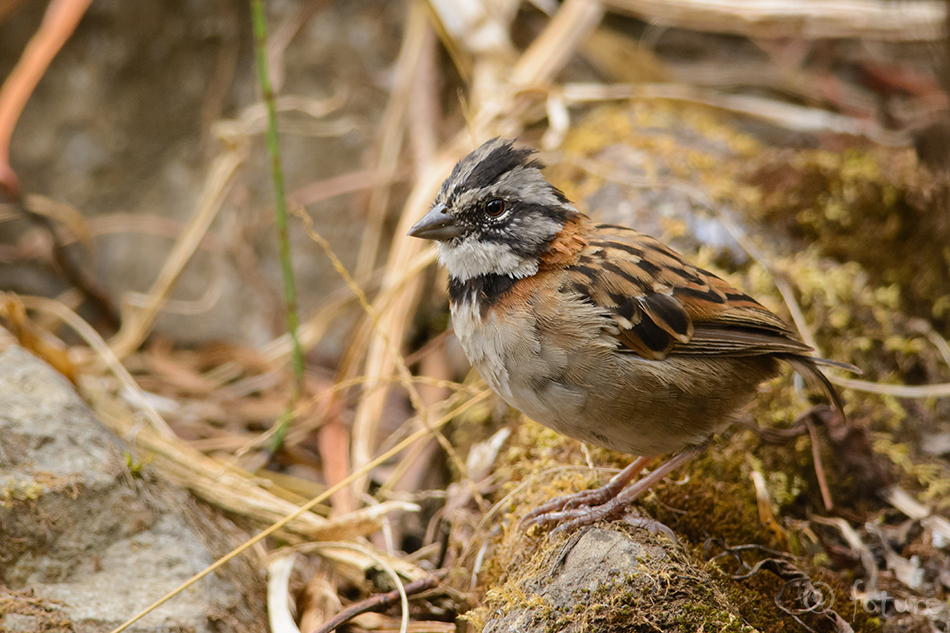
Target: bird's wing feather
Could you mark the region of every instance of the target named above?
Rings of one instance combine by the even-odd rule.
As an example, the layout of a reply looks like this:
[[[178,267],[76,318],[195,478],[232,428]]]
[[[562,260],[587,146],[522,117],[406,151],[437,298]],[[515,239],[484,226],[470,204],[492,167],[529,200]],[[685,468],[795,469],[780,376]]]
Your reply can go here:
[[[625,351],[653,360],[660,360],[669,355],[693,355],[712,354],[732,356],[771,354],[807,355],[811,349],[795,337],[782,320],[748,296],[713,274],[693,266],[659,241],[631,229],[601,225],[588,238],[588,245],[579,255],[577,262],[565,271],[566,285],[596,305],[605,307],[616,322],[617,336]]]

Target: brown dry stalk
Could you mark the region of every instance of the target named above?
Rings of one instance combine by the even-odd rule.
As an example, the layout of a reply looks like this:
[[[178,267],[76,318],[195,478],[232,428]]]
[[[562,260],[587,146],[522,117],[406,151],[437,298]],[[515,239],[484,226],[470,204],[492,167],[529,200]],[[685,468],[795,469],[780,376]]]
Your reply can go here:
[[[404,340],[410,317],[417,307],[420,280],[417,276],[407,280],[405,272],[409,264],[426,246],[420,241],[407,237],[408,230],[423,213],[437,193],[439,185],[454,163],[471,149],[472,137],[482,139],[496,133],[513,134],[522,126],[524,113],[532,102],[525,91],[545,86],[568,60],[576,48],[599,23],[603,12],[601,4],[593,0],[567,0],[506,76],[508,82],[496,93],[471,99],[479,109],[473,115],[469,130],[460,131],[431,164],[420,166],[421,173],[405,205],[397,227],[382,286],[384,290],[396,284],[402,286],[402,292],[385,311],[377,307],[380,317],[366,352],[366,394],[356,410],[353,429],[353,468],[358,469],[370,459],[373,446],[378,437],[377,426],[388,392],[388,386],[379,384],[396,369],[397,361],[388,342]],[[355,482],[354,489],[358,496],[366,489],[366,477]],[[476,56],[476,66],[481,62]]]
[[[943,24],[946,14],[946,3],[926,0],[893,2],[885,0],[839,0],[833,3],[822,0],[799,0],[795,2],[783,2],[708,0],[604,0],[612,11],[631,14],[659,26],[686,28],[704,32],[729,33],[761,38],[793,38],[797,39],[848,38],[890,41],[935,41],[943,38]]]
[[[185,582],[116,628],[112,633],[118,633],[143,617],[199,580],[269,536],[285,528],[342,487],[371,469],[405,449],[429,431],[423,430],[412,434],[397,445],[365,466],[363,471],[356,471],[343,481],[299,507],[294,506],[294,510]],[[386,565],[407,578],[413,579],[423,576],[422,570],[403,560],[393,557],[387,557]],[[487,396],[487,391],[462,404],[455,410],[444,416],[433,425],[437,427],[443,425]],[[333,558],[327,552],[324,556],[342,564],[350,561]],[[382,559],[383,555],[374,553],[370,558],[375,561]],[[354,546],[347,544],[340,544],[340,548],[352,550]],[[361,563],[369,568],[364,556]],[[350,538],[352,533],[343,537]]]
[[[375,170],[384,177],[371,188],[363,234],[354,274],[357,279],[368,275],[375,264],[382,238],[382,232],[391,190],[390,181],[397,170],[400,152],[406,129],[405,119],[407,114],[411,93],[415,87],[413,77],[423,53],[428,25],[421,3],[413,3],[410,7],[401,49],[395,65],[394,89],[390,96],[380,122],[381,137]]]

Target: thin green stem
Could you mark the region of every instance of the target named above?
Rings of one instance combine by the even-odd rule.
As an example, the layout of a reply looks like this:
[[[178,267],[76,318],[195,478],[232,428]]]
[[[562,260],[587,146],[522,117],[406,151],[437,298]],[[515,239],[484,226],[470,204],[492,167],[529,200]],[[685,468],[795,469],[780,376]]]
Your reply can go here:
[[[268,73],[266,49],[267,37],[265,13],[263,0],[250,0],[250,4],[253,26],[256,67],[266,109],[268,119],[266,134],[268,152],[271,158],[275,197],[275,217],[279,242],[279,253],[283,277],[286,325],[292,344],[291,354],[294,383],[289,410],[282,415],[279,423],[282,428],[274,435],[275,446],[279,447],[293,407],[302,394],[304,381],[303,356],[297,333],[299,322],[297,311],[297,300],[291,256],[291,250],[287,222],[287,212],[284,181],[279,148],[275,97]]]

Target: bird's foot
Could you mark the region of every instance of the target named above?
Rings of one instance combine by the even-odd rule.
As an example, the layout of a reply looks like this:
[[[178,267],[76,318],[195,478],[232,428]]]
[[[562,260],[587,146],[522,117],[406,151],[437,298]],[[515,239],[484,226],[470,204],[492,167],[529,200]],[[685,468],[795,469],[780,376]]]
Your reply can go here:
[[[534,525],[543,526],[558,522],[575,518],[589,514],[593,509],[601,507],[617,497],[628,483],[634,479],[650,459],[641,456],[616,475],[605,485],[599,488],[577,492],[555,498],[537,507],[523,518],[520,525],[522,529],[528,529]],[[587,522],[588,526],[600,518],[594,518]]]
[[[629,514],[624,517],[624,521],[633,527],[645,530],[655,536],[661,533],[668,538],[674,543],[678,545],[679,541],[672,529],[666,525],[654,519],[645,517],[635,516]]]
[[[691,459],[706,446],[704,445],[692,447],[679,453],[631,485],[627,485],[643,468],[649,458],[638,458],[603,487],[557,498],[540,506],[527,515],[520,524],[523,529],[528,529],[535,525],[545,527],[557,524],[551,535],[590,525],[598,521],[623,516],[628,505],[669,473]]]
[[[557,526],[552,530],[551,535],[567,532],[594,524],[599,521],[617,518],[623,515],[630,500],[616,496],[603,502],[592,505],[573,505],[569,508],[558,510],[547,510],[537,513],[549,504],[542,506],[527,516],[522,522],[522,527],[527,529],[535,525],[542,527]],[[569,495],[553,501],[567,500],[565,505],[575,503],[574,495]],[[594,495],[583,495],[598,498],[602,496],[602,488],[594,491],[584,491],[598,494]]]

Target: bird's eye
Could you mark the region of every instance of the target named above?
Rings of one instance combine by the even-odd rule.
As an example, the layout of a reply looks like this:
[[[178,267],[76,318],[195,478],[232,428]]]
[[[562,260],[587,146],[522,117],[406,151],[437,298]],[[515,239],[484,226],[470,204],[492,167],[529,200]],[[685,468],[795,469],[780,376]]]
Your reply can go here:
[[[491,216],[496,217],[502,214],[506,209],[505,201],[499,198],[492,198],[486,202],[485,207],[486,213]]]

